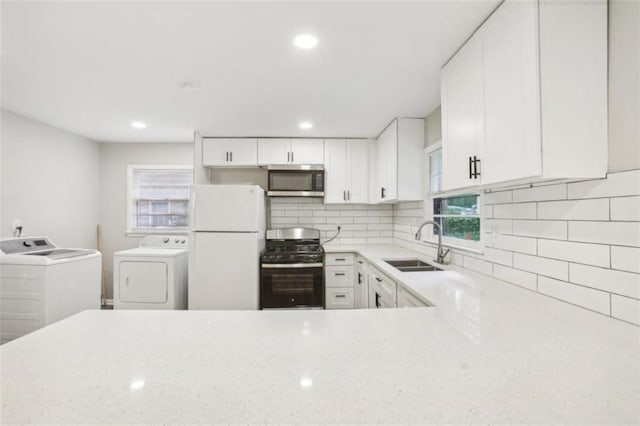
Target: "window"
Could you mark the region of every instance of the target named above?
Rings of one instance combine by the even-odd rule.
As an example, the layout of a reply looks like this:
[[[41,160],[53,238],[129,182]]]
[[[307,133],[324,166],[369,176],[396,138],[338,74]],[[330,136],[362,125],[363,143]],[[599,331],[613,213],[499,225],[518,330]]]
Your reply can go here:
[[[441,143],[427,147],[426,152],[427,183],[428,193],[426,194],[425,211],[426,218],[440,224],[443,232],[443,243],[452,246],[475,249],[481,249],[480,195],[476,193],[446,194],[442,192],[443,183],[442,170],[442,156]],[[434,226],[431,233],[423,233],[428,241],[437,241],[437,232]]]
[[[187,231],[189,223],[189,197],[193,176],[191,167],[185,166],[128,166],[128,192],[127,233],[146,233],[174,231]]]

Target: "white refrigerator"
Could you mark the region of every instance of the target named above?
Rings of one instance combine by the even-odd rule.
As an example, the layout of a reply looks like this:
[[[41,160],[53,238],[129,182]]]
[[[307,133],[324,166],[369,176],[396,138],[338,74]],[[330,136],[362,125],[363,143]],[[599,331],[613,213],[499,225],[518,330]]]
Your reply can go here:
[[[255,185],[193,185],[191,196],[191,207],[189,249],[189,268],[188,309],[213,310],[258,310],[259,304],[260,254],[264,247],[266,222],[265,213],[265,195],[263,189]]]

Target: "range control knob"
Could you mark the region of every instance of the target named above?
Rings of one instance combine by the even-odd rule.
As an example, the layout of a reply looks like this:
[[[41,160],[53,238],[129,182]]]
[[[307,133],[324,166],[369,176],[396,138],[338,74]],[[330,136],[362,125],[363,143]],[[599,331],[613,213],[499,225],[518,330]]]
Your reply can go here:
[[[179,239],[175,239],[175,243],[178,244],[180,240]]]
[[[167,237],[166,236],[163,240],[163,242],[166,243],[164,244],[169,243],[170,239]]]
[[[186,240],[185,241],[184,239],[180,241],[182,242],[180,243],[185,244]]]

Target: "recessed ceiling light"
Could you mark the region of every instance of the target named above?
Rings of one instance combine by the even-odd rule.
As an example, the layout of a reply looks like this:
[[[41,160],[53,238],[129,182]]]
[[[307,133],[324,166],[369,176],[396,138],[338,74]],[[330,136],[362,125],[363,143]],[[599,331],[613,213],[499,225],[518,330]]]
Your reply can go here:
[[[313,128],[313,123],[308,121],[303,121],[299,123],[299,128],[302,129],[309,129]]]
[[[145,122],[139,121],[132,121],[131,124],[132,127],[139,129],[143,129],[147,127],[147,125]]]
[[[318,39],[314,36],[310,34],[298,34],[293,40],[294,45],[299,48],[304,49],[310,49],[316,47],[318,43]]]

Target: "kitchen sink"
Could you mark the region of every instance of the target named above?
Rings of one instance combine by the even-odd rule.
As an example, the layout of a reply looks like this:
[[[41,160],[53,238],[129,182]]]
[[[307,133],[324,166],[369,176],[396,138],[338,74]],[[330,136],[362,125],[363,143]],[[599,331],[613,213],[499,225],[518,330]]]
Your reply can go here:
[[[382,259],[387,263],[392,266],[398,270],[402,272],[418,272],[439,271],[443,270],[436,267],[426,263],[418,259],[391,260]]]

